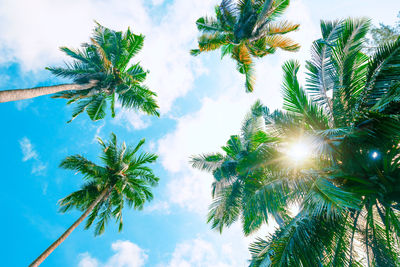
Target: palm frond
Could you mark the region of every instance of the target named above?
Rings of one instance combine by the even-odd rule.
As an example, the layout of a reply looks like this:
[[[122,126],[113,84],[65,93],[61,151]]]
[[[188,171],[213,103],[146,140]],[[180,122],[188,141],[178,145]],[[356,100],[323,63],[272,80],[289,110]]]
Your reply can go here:
[[[374,104],[381,98],[388,93],[388,88],[390,88],[394,85],[400,82],[400,38],[398,38],[396,42],[386,44],[378,48],[376,53],[372,57],[369,63],[368,70],[365,92],[363,95],[367,99],[363,100],[368,107]]]
[[[125,34],[124,39],[126,43],[126,48],[127,54],[125,55],[124,53],[118,54],[119,58],[120,58],[118,66],[122,71],[125,70],[126,67],[134,56],[138,54],[139,51],[143,48],[144,42],[144,35],[137,35],[132,33],[129,28]],[[138,65],[140,64],[133,65],[137,67],[140,66]]]
[[[327,119],[322,109],[310,101],[304,91],[300,86],[297,77],[297,73],[300,66],[298,62],[293,61],[289,61],[284,64],[283,69],[284,73],[283,92],[284,104],[283,106],[286,111],[292,112],[299,115],[307,121],[311,125],[316,129],[323,129],[327,128]]]
[[[199,37],[199,39],[198,43],[200,52],[207,51],[212,51],[217,49],[221,47],[222,46],[227,44],[226,37],[224,34],[216,33],[214,34],[204,34]]]
[[[89,105],[87,105],[86,110],[90,118],[94,121],[104,118],[106,114],[107,100],[106,96],[102,95],[96,95],[91,98],[90,101]]]
[[[332,182],[327,179],[320,177],[318,177],[313,184],[312,188],[305,197],[303,201],[303,207],[309,214],[313,216],[320,217],[326,216],[327,219],[333,220],[341,217],[341,215],[349,209],[355,210],[359,209],[358,203],[360,203],[360,198],[356,195],[350,192],[347,192],[341,188],[335,186]]]
[[[237,8],[236,8],[233,0],[222,0],[221,4],[215,8],[216,16],[218,20],[221,24],[223,27],[227,27],[228,29],[233,28],[236,21],[237,13]]]
[[[224,158],[221,154],[217,153],[215,154],[204,154],[192,157],[190,161],[190,164],[191,162],[193,168],[195,168],[209,172],[211,172],[220,167]]]
[[[221,4],[215,7],[215,18],[206,16],[199,18],[196,23],[198,30],[202,33],[198,38],[198,48],[190,51],[191,55],[196,56],[203,52],[221,49],[221,59],[229,53],[237,63],[237,70],[246,77],[245,87],[247,92],[252,92],[254,87],[255,80],[253,72],[253,63],[252,56],[260,58],[273,53],[278,48],[288,51],[297,51],[300,47],[297,43],[282,35],[298,29],[299,25],[290,23],[286,21],[273,23],[273,21],[285,11],[289,4],[289,0],[266,0],[261,1],[243,0],[236,1],[230,0],[222,0]]]
[[[314,218],[310,218],[304,214],[299,214],[297,216],[284,226],[279,228],[275,233],[266,240],[259,239],[258,241],[250,245],[250,251],[252,254],[252,266],[264,266],[260,264],[267,262],[267,258],[270,261],[272,266],[320,266],[323,261],[321,247],[321,243],[326,235],[322,234],[326,227],[322,221],[319,221]]]
[[[105,164],[105,166],[99,166],[88,160],[82,156],[78,155],[68,157],[61,162],[60,167],[80,172],[87,181],[80,189],[64,198],[59,201],[61,212],[65,212],[75,208],[81,211],[90,211],[87,219],[85,228],[88,229],[94,224],[96,225],[94,231],[95,235],[99,235],[103,233],[108,222],[111,217],[115,218],[119,224],[119,230],[122,230],[122,211],[125,201],[129,207],[133,207],[136,209],[141,209],[146,201],[151,201],[153,197],[152,187],[157,186],[159,179],[148,165],[152,163],[157,159],[156,155],[149,153],[136,154],[144,142],[142,139],[136,146],[127,146],[124,141],[120,145],[115,134],[111,134],[110,140],[106,141],[99,139],[102,151],[101,159]]]
[[[273,35],[271,36],[267,36],[265,39],[268,46],[274,49],[279,48],[283,50],[290,51],[297,51],[300,49],[300,45],[289,38],[285,36],[277,35]]]
[[[146,87],[135,85],[124,91],[126,92],[118,94],[118,99],[124,107],[130,108],[134,108],[144,112],[146,114],[159,116],[159,112],[156,110],[159,108],[154,98],[153,97],[157,95]]]
[[[74,155],[66,158],[60,163],[59,167],[64,169],[73,170],[77,171],[81,173],[86,177],[91,179],[96,177],[99,176],[105,175],[106,171],[103,167],[99,166],[80,155]]]
[[[343,21],[333,21],[331,22],[321,21],[321,29],[323,38],[314,42],[311,51],[311,60],[307,62],[306,66],[308,70],[307,85],[307,92],[310,94],[314,101],[324,107],[331,116],[332,112],[332,100],[330,96],[328,96],[328,92],[332,92],[334,88],[335,67],[331,58],[332,54],[332,49],[338,38],[343,26]]]
[[[273,20],[274,20],[283,14],[285,10],[289,7],[290,1],[291,0],[274,0],[270,6],[270,8],[266,8],[266,10],[265,12],[261,12],[259,17],[258,19],[259,21],[264,19],[267,18],[272,21]]]
[[[144,36],[133,34],[129,29],[125,32],[120,32],[114,31],[97,23],[89,43],[82,44],[81,49],[71,49],[64,46],[60,49],[74,60],[70,63],[66,63],[66,67],[48,67],[47,69],[57,76],[71,79],[76,83],[81,84],[97,82],[92,88],[85,90],[66,91],[53,95],[54,98],[61,98],[70,99],[69,104],[77,102],[77,106],[74,111],[71,121],[77,116],[86,110],[89,116],[93,120],[99,120],[105,117],[107,102],[111,101],[111,115],[115,118],[115,100],[124,99],[122,104],[123,108],[138,109],[150,115],[159,115],[156,110],[157,106],[155,98],[156,94],[148,89],[143,83],[148,73],[138,63],[130,65],[133,57],[143,48]],[[142,99],[141,104],[138,106],[134,104],[138,99]],[[131,91],[121,97],[119,97],[127,91]]]
[[[205,16],[207,17],[203,17],[199,18],[196,22],[196,25],[199,31],[206,32],[204,33],[209,33],[224,32],[224,30],[221,26],[218,20],[215,19],[211,17],[209,17]]]
[[[368,19],[360,19],[358,20],[348,19],[344,21],[340,37],[337,40],[335,49],[334,49],[332,57],[335,62],[336,70],[336,81],[335,79],[336,87],[333,93],[333,103],[336,109],[339,109],[339,105],[343,109],[343,113],[353,111],[357,97],[360,93],[365,83],[365,74],[367,70],[367,63],[368,57],[364,55],[361,51],[363,47],[366,35],[368,31],[370,23]]]
[[[225,226],[229,226],[233,223],[239,218],[240,208],[239,204],[241,200],[241,188],[239,182],[236,182],[231,185],[224,188],[220,191],[216,193],[212,203],[209,208],[208,221],[213,229],[217,229],[220,233]]]
[[[291,22],[287,21],[282,21],[275,23],[272,22],[268,24],[267,23],[266,30],[267,35],[276,35],[276,34],[280,35],[288,33],[294,31],[295,31],[301,26],[298,24],[292,24]]]

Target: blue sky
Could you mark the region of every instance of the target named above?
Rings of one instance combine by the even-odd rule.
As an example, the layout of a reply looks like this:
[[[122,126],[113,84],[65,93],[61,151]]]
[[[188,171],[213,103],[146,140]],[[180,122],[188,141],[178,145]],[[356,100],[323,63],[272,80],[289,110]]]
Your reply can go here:
[[[188,163],[189,156],[198,153],[218,151],[230,135],[238,132],[242,118],[254,101],[259,98],[272,109],[281,107],[280,97],[281,65],[286,59],[295,58],[303,62],[308,58],[311,41],[319,37],[319,20],[341,18],[349,16],[364,16],[372,18],[374,23],[393,24],[400,6],[399,0],[339,0],[333,1],[317,0],[293,0],[286,16],[301,24],[301,29],[292,36],[304,46],[298,53],[278,53],[257,62],[257,83],[254,94],[244,94],[243,78],[236,73],[234,64],[229,59],[219,60],[219,53],[204,54],[193,59],[188,52],[190,48],[194,48],[197,34],[194,22],[200,16],[212,13],[213,6],[219,1],[211,0],[192,1],[184,0],[165,1],[161,0],[86,0],[76,1],[56,0],[0,0],[0,90],[55,84],[68,81],[56,79],[44,70],[45,66],[62,64],[66,59],[58,49],[59,46],[77,47],[81,43],[87,41],[96,20],[106,26],[118,30],[125,30],[129,25],[134,32],[146,34],[145,47],[137,58],[150,72],[147,84],[158,93],[162,114],[160,118],[151,118],[134,112],[119,109],[117,118],[92,123],[85,114],[66,125],[71,115],[71,108],[66,106],[64,100],[55,100],[46,96],[14,103],[0,104],[2,130],[0,134],[2,174],[0,201],[3,218],[0,222],[2,262],[5,266],[26,266],[35,258],[81,215],[76,211],[64,214],[58,213],[57,201],[77,189],[81,182],[81,176],[58,168],[60,161],[68,155],[80,153],[97,162],[98,149],[95,137],[107,138],[112,131],[121,139],[133,144],[145,136],[146,142],[145,150],[159,154],[159,162],[152,167],[161,179],[153,201],[142,211],[124,210],[124,231],[118,234],[116,225],[110,222],[103,236],[94,238],[93,231],[78,227],[62,245],[44,262],[42,266],[77,266],[81,267],[128,266],[245,266],[248,259],[247,245],[258,235],[265,235],[271,228],[265,227],[253,237],[244,238],[238,225],[234,225],[221,235],[211,230],[205,222],[207,207],[210,202],[210,187],[212,179],[210,175],[191,169]]]

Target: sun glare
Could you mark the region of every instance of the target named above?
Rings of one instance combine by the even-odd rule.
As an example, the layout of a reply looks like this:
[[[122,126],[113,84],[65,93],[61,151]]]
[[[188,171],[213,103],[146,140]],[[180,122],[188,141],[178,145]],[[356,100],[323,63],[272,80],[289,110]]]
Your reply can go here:
[[[309,157],[310,153],[310,147],[307,143],[303,142],[298,142],[289,146],[288,150],[287,151],[287,156],[292,160],[297,163],[303,162],[304,161]]]

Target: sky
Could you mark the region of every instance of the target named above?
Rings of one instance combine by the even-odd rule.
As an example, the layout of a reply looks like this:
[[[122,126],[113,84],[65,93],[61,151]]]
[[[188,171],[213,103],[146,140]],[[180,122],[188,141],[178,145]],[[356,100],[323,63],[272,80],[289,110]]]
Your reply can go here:
[[[217,0],[46,0],[0,0],[0,90],[25,88],[69,82],[53,77],[44,67],[57,66],[68,60],[59,50],[59,46],[76,47],[88,40],[96,21],[115,30],[126,30],[129,25],[133,32],[146,35],[143,51],[133,60],[151,71],[145,83],[158,94],[161,116],[157,118],[118,108],[116,117],[92,123],[85,113],[67,125],[72,110],[64,101],[44,96],[29,100],[0,104],[0,132],[2,183],[0,190],[0,205],[2,213],[0,227],[2,262],[3,266],[26,266],[64,232],[80,215],[77,210],[63,214],[58,212],[57,201],[79,188],[83,178],[78,174],[58,168],[60,161],[69,155],[80,154],[98,163],[99,148],[96,137],[107,139],[113,131],[119,139],[133,144],[146,137],[144,150],[159,154],[158,163],[151,165],[161,182],[154,192],[155,198],[141,211],[124,209],[124,230],[118,234],[117,225],[111,220],[102,236],[94,237],[93,230],[85,230],[80,226],[46,259],[42,266],[115,267],[132,267],[247,266],[250,257],[247,247],[257,236],[264,237],[275,225],[268,225],[249,237],[244,237],[239,224],[235,224],[220,234],[212,230],[206,222],[207,209],[211,199],[211,175],[191,168],[189,161],[191,155],[218,151],[231,135],[238,133],[242,121],[251,104],[259,99],[271,109],[281,108],[280,86],[282,74],[281,67],[285,60],[296,59],[302,63],[309,58],[310,42],[320,37],[319,24],[320,19],[337,19],[349,17],[370,17],[373,23],[393,24],[400,7],[399,0],[334,0],[292,0],[285,17],[301,25],[300,30],[290,36],[303,46],[298,53],[279,52],[255,62],[257,80],[254,94],[245,93],[243,77],[235,71],[235,64],[227,57],[221,61],[219,52],[214,52],[194,57],[190,56],[189,50],[196,47],[197,30],[194,22],[202,15],[211,15]]]

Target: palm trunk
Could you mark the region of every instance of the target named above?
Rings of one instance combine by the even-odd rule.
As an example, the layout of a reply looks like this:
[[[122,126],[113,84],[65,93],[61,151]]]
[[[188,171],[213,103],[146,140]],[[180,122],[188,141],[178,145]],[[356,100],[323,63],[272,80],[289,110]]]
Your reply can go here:
[[[13,101],[33,98],[39,96],[52,94],[64,91],[73,90],[79,91],[80,90],[85,90],[90,88],[94,86],[97,81],[92,81],[85,84],[64,84],[52,86],[40,87],[36,87],[28,89],[17,89],[0,91],[0,103]]]
[[[101,193],[92,203],[85,212],[85,213],[81,215],[79,219],[72,224],[58,239],[52,244],[35,260],[28,266],[30,267],[37,267],[63,242],[72,232],[90,213],[96,206],[101,201],[108,198],[112,191],[112,187],[106,187]]]

